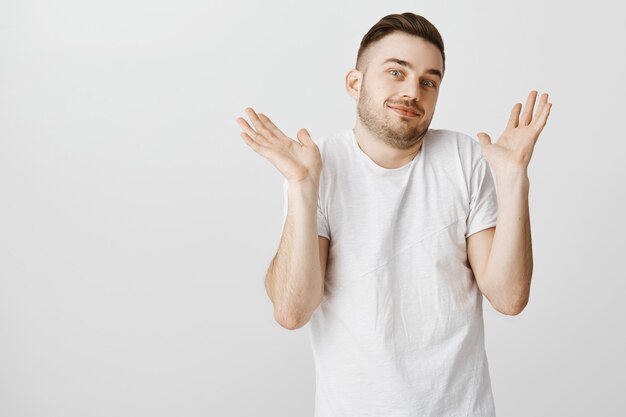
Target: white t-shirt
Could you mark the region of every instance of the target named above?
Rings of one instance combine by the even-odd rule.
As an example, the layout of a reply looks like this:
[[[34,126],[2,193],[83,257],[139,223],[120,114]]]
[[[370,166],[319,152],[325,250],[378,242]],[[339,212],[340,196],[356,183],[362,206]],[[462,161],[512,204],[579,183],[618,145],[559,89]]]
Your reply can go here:
[[[321,176],[318,209],[318,235],[330,238],[324,297],[308,323],[316,371],[315,417],[462,417],[493,417],[495,413],[487,358],[484,346],[483,299],[467,259],[466,236],[496,225],[497,205],[494,179],[477,141],[463,133],[442,129],[429,129],[418,154],[410,163],[400,168],[388,169],[379,166],[360,149],[351,128],[339,133],[313,139],[320,149],[324,165]],[[283,228],[287,212],[287,181],[284,180],[284,207]]]

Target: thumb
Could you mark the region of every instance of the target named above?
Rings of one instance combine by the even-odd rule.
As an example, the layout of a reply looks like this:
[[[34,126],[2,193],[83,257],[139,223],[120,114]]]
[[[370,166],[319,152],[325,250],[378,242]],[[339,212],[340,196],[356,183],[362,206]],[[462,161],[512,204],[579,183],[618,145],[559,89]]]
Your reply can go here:
[[[297,137],[303,146],[309,146],[313,144],[314,143],[308,131],[304,128],[301,128],[297,133]]]
[[[481,145],[490,145],[491,143],[491,139],[489,135],[483,132],[480,132],[476,134]]]

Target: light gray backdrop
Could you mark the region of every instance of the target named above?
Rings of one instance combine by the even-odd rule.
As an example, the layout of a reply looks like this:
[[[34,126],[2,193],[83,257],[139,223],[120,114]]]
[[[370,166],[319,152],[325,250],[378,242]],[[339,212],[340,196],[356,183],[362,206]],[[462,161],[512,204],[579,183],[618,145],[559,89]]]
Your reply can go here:
[[[625,232],[624,57],[622,41],[626,37],[622,15],[609,1],[395,1],[391,2],[197,1],[112,0],[107,2],[0,0],[0,416],[313,416],[314,371],[307,326],[291,332],[275,323],[263,283],[266,269],[278,245],[283,212],[282,175],[241,140],[235,119],[249,106],[268,114],[289,135],[306,126],[314,137],[355,125],[355,104],[343,88],[344,75],[354,63],[361,36],[383,15],[408,11],[424,15],[440,29],[446,45],[447,69],[432,127],[459,130],[473,136],[482,129],[497,139],[515,102],[523,102],[531,89],[550,93],[553,109],[530,164],[530,200],[535,265],[530,303],[522,314],[512,317],[498,314],[485,299],[486,343],[498,416],[622,416],[625,408]]]

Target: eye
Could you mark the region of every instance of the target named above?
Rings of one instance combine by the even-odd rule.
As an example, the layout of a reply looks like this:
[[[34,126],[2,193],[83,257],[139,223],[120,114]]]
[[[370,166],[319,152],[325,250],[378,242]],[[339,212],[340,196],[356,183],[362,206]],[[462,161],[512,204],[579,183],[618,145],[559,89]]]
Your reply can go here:
[[[396,69],[388,71],[388,72],[392,74],[395,73],[397,73],[399,77],[402,73],[402,72],[398,70],[394,70]]]
[[[433,88],[435,87],[435,83],[429,80],[424,81],[427,83],[431,83],[430,84],[429,86]]]

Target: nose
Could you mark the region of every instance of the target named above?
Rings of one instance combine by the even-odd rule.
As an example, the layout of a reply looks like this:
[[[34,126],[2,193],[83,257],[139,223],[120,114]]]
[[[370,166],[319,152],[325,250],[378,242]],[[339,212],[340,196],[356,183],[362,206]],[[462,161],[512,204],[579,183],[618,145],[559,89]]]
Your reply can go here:
[[[410,82],[405,84],[404,89],[403,98],[407,98],[408,100],[412,100],[419,101],[420,97],[420,89],[418,84],[413,82]]]

